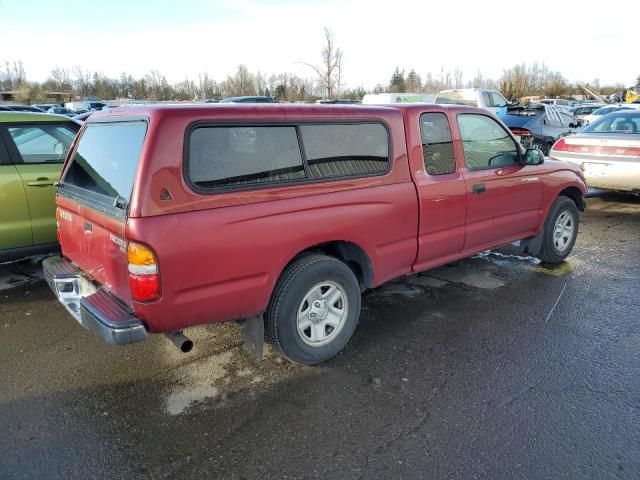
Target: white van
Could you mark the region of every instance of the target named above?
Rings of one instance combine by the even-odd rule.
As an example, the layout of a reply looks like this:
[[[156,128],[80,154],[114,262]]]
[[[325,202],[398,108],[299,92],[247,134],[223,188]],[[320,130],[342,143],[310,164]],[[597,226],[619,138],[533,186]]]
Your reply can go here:
[[[419,93],[381,93],[379,94],[365,94],[362,100],[362,104],[375,104],[380,105],[385,104],[408,103],[426,103],[433,104],[436,96],[436,94]]]
[[[496,90],[489,89],[469,88],[464,89],[458,89],[444,90],[438,93],[435,100],[436,104],[455,104],[479,107],[488,110],[497,115],[501,112],[504,113],[509,103],[503,95]]]

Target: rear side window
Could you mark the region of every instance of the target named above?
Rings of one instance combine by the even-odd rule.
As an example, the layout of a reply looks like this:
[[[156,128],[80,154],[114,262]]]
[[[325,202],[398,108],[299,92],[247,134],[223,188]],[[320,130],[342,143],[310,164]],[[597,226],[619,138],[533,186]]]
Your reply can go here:
[[[147,126],[143,121],[130,122],[104,123],[88,124],[83,133],[75,153],[62,182],[63,186],[71,185],[92,193],[103,195],[115,200],[114,206],[120,198],[126,203],[130,200],[136,170],[143,144]]]
[[[52,124],[50,125],[34,125],[9,127],[8,131],[17,149],[23,163],[33,164],[34,163],[61,163],[63,162],[76,134],[75,131],[65,126]]]
[[[315,179],[339,178],[387,173],[389,169],[389,137],[386,128],[380,124],[312,124],[275,126],[198,126],[191,131],[188,144],[187,175],[194,186],[204,189],[213,189],[221,187],[247,186]]]
[[[304,125],[300,127],[309,168],[313,178],[324,178],[366,175],[384,173],[389,169],[389,147],[387,130],[381,124],[351,124],[347,125]]]
[[[202,188],[232,185],[257,184],[305,178],[305,173],[295,126],[249,127],[242,127],[198,127],[192,131],[189,143],[189,177],[194,184]]]
[[[426,113],[421,115],[420,120],[423,154],[425,171],[430,175],[441,175],[453,173],[456,169],[452,138],[447,118],[445,114],[441,113]]]

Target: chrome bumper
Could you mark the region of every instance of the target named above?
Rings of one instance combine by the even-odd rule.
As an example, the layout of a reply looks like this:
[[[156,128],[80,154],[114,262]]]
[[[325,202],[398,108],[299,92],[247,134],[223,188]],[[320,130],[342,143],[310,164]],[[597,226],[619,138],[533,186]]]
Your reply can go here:
[[[149,335],[141,320],[136,317],[124,306],[105,291],[94,286],[73,263],[59,256],[47,257],[43,262],[44,276],[49,286],[62,304],[73,317],[86,329],[93,332],[109,344],[120,345],[138,342],[143,340]]]

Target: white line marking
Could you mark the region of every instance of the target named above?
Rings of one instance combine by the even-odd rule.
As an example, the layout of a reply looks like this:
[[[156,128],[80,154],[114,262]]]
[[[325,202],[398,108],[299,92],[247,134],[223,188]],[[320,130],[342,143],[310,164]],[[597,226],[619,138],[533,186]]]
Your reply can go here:
[[[551,310],[547,316],[545,320],[545,324],[546,324],[552,315],[566,289],[568,282],[565,282],[564,286],[557,299]]]

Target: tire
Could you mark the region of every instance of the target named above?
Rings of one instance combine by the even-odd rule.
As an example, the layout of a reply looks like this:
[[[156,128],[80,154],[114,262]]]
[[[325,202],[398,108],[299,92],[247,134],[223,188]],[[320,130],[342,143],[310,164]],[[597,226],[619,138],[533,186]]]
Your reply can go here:
[[[309,365],[318,364],[333,357],[344,348],[354,333],[360,315],[361,297],[359,283],[352,270],[345,264],[336,258],[318,254],[309,254],[301,257],[290,264],[284,271],[277,282],[265,316],[265,327],[267,338],[285,357],[294,362]]]
[[[542,246],[540,251],[537,257],[545,263],[558,264],[564,261],[570,253],[575,243],[577,237],[579,221],[578,209],[574,201],[567,197],[559,196],[552,205],[545,221],[543,233]],[[564,229],[561,234],[560,225],[562,223]],[[567,227],[572,228],[569,235]]]

